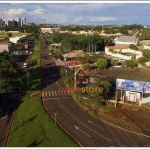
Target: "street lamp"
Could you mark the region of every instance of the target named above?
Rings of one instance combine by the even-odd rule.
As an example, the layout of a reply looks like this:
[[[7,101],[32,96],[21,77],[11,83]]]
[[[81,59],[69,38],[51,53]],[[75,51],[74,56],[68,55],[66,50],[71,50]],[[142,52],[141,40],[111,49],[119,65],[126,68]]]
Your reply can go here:
[[[55,121],[55,127],[56,125],[56,119],[57,113],[54,113],[55,119],[54,117]]]

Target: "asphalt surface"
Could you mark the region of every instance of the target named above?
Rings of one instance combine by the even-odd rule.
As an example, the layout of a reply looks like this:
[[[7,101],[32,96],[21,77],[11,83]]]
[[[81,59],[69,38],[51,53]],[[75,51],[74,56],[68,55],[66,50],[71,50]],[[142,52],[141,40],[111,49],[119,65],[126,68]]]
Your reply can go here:
[[[49,54],[48,49],[45,45],[44,39],[41,39],[41,57],[42,87],[42,97],[43,103],[46,109],[50,115],[54,120],[56,122],[56,126],[60,126],[65,131],[77,142],[79,146],[88,147],[150,147],[150,137],[142,135],[119,128],[116,126],[111,125],[108,123],[104,122],[99,118],[97,118],[91,115],[86,111],[81,108],[76,102],[74,102],[68,91],[60,91],[60,87],[64,87],[64,85],[61,79],[59,74],[59,70],[60,66],[57,66],[54,61],[52,57],[47,54]]]
[[[11,123],[11,120],[13,116],[14,111],[17,109],[17,104],[16,106],[18,99],[19,101],[20,96],[20,92],[15,92],[11,93],[6,93],[0,94],[0,147],[1,147],[5,146],[7,138]]]

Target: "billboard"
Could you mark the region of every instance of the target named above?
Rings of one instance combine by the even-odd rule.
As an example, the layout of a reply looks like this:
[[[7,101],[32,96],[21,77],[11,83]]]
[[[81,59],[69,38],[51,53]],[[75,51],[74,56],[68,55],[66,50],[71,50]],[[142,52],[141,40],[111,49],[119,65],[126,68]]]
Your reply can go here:
[[[117,79],[116,82],[116,89],[118,89],[130,91],[141,92],[146,93],[150,93],[150,82],[137,81],[133,80],[119,79]]]

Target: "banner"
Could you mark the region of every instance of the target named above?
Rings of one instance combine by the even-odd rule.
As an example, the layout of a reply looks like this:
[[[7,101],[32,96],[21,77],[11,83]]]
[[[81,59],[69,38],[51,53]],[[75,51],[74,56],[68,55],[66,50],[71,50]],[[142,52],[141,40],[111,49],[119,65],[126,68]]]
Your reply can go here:
[[[150,93],[150,82],[137,81],[133,80],[119,79],[117,79],[116,82],[116,89],[119,89],[129,91],[141,92],[146,93]]]

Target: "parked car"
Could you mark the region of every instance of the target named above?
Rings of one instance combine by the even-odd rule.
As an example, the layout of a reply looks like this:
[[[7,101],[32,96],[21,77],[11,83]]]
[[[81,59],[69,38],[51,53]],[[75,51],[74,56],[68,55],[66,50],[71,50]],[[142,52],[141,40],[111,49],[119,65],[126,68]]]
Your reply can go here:
[[[25,69],[27,67],[27,63],[24,63],[23,66]]]
[[[118,68],[123,67],[119,64],[118,64],[114,66],[114,68]]]

